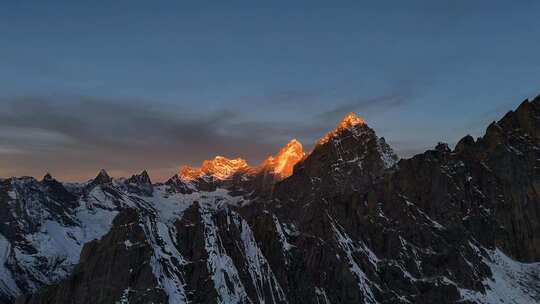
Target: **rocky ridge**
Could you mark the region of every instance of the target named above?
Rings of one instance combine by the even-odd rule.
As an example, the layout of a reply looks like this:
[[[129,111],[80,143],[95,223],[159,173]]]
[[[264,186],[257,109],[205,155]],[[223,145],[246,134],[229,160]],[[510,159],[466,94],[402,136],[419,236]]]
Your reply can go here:
[[[185,169],[164,184],[152,184],[145,172],[127,179],[112,179],[103,171],[93,180],[83,184],[61,184],[48,175],[41,182],[31,178],[13,178],[0,181],[0,227],[3,263],[0,278],[3,303],[409,303],[532,303],[540,301],[540,209],[538,160],[540,156],[540,98],[524,102],[497,122],[492,123],[481,138],[464,137],[452,151],[445,143],[409,159],[398,160],[389,145],[356,115],[347,115],[336,129],[321,138],[307,155],[298,142],[292,141],[281,152],[253,168],[243,161],[220,158],[205,162],[202,167]]]

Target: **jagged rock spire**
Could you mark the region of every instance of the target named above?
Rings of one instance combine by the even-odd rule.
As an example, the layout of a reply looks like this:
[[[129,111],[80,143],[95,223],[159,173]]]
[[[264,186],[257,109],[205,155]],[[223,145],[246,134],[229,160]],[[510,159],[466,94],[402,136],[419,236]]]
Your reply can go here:
[[[139,174],[132,175],[129,179],[125,180],[129,183],[141,184],[150,185],[152,184],[151,180],[146,170],[144,170]]]
[[[130,190],[130,191],[141,194],[146,195],[151,195],[153,192],[153,186],[150,178],[146,170],[144,170],[139,174],[133,175],[128,179],[124,182]]]
[[[139,175],[141,181],[148,184],[151,184],[151,180],[147,171],[145,170],[143,170]]]
[[[111,183],[112,181],[112,179],[108,174],[105,169],[101,169],[97,176],[96,176],[92,182],[94,184],[104,184]]]
[[[48,171],[44,176],[42,180],[43,181],[53,181],[54,179],[50,173]]]

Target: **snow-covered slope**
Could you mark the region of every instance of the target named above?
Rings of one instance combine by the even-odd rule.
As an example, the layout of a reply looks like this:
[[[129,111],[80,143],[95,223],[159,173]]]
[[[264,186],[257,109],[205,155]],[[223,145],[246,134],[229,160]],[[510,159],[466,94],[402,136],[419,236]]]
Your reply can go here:
[[[22,291],[31,291],[37,288],[68,276],[77,262],[83,245],[91,240],[100,238],[109,231],[113,219],[117,213],[114,209],[114,203],[107,193],[98,188],[93,189],[83,196],[77,197],[70,195],[57,181],[45,179],[39,182],[32,178],[13,178],[2,181],[3,195],[0,194],[2,206],[2,255],[3,272],[1,276],[4,294],[11,296],[19,295]]]

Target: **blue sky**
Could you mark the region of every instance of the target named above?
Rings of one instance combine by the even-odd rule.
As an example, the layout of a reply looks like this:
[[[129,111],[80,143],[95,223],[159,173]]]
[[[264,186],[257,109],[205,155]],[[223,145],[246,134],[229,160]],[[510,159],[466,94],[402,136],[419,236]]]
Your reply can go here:
[[[0,111],[0,175],[42,175],[46,170],[62,178],[84,179],[92,177],[102,166],[121,175],[147,168],[159,180],[171,175],[180,164],[195,164],[216,154],[244,157],[256,163],[296,136],[308,147],[349,111],[357,112],[404,157],[410,156],[443,141],[452,144],[468,133],[480,136],[487,124],[515,107],[524,99],[540,95],[540,26],[540,3],[533,1],[381,1],[374,3],[359,1],[269,1],[263,4],[251,1],[0,1]]]

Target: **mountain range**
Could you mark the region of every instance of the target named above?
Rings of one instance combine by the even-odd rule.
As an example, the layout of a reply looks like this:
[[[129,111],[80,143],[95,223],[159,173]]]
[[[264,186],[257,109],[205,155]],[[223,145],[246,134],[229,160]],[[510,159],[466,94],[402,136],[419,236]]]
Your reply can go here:
[[[399,159],[388,144],[361,118],[352,113],[344,117],[335,129],[322,136],[311,151],[304,151],[301,142],[293,141],[255,167],[240,158],[231,159],[221,156],[203,162],[200,167],[182,167],[178,174],[163,183],[152,183],[146,171],[128,178],[111,178],[104,169],[93,179],[85,183],[61,183],[48,174],[40,180],[30,177],[0,178],[0,304],[89,303],[374,303],[540,303],[540,98],[526,100],[499,120],[490,124],[481,138],[464,136],[453,149],[441,142],[432,149],[408,159]]]

